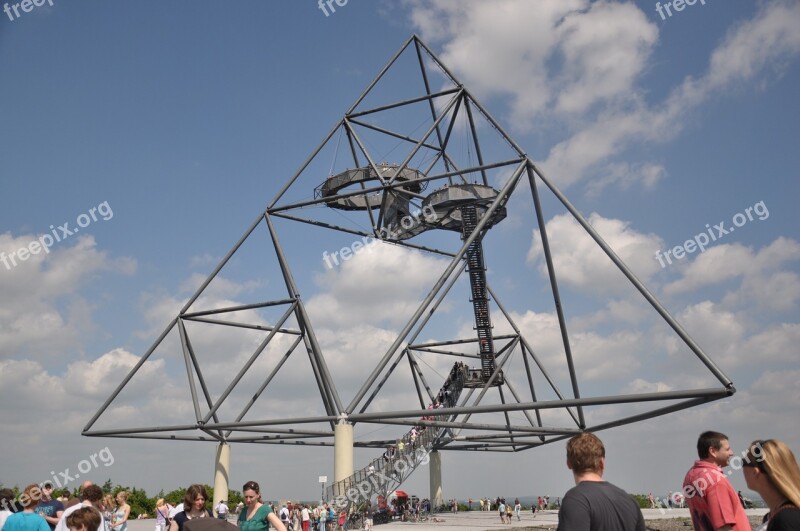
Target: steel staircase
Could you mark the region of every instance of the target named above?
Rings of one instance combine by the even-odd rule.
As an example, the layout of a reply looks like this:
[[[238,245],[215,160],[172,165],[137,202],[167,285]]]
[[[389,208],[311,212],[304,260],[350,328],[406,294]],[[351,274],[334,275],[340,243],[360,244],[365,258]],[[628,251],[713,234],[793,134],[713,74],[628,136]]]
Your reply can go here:
[[[381,496],[386,497],[395,490],[420,466],[428,463],[428,454],[445,435],[449,428],[416,426],[397,441],[394,456],[384,455],[371,461],[367,466],[357,471],[353,475],[327,487],[326,498],[338,511],[343,510],[349,513],[351,506],[358,506],[364,502]],[[457,362],[453,367],[439,392],[437,401],[441,407],[452,407],[456,405],[470,370],[462,363]],[[424,419],[436,417],[434,409],[430,409]]]

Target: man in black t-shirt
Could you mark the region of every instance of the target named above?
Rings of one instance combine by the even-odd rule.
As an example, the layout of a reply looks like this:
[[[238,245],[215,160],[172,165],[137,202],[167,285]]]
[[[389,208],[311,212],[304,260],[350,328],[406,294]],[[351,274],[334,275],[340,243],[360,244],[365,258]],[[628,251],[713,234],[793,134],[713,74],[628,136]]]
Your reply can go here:
[[[35,509],[36,512],[45,518],[51,530],[54,530],[60,519],[64,511],[64,506],[62,502],[52,499],[53,485],[47,482],[43,484],[41,489],[42,497]]]
[[[603,444],[598,437],[591,433],[585,432],[571,438],[567,444],[567,466],[573,473],[576,485],[565,494],[559,512],[558,531],[588,530],[593,531],[646,531],[643,516],[637,502],[623,490],[602,479],[605,466],[605,452]]]

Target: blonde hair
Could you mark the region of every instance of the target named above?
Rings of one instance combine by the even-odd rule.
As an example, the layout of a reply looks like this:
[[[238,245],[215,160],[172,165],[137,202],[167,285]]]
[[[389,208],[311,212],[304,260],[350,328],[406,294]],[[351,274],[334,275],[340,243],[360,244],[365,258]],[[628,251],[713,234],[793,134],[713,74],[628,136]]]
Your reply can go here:
[[[129,495],[128,492],[123,490],[123,491],[118,492],[116,496],[117,498],[121,497],[123,501],[123,503],[127,501]]]
[[[156,507],[161,507],[165,505],[165,501],[164,498],[159,498],[156,502]]]
[[[797,507],[800,507],[800,467],[791,449],[781,441],[773,439],[761,441],[753,441],[748,450],[746,460],[751,466],[755,466],[762,470],[775,488]]]
[[[115,506],[115,502],[114,497],[110,494],[108,494],[104,496],[103,501],[104,505],[108,508],[109,507],[113,507]]]

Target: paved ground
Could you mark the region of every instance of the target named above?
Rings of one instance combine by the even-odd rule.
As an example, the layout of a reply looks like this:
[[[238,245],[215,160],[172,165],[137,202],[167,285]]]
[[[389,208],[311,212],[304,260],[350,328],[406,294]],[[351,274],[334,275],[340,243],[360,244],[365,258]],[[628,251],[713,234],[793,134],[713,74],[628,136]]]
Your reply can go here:
[[[537,512],[534,518],[530,512],[522,513],[520,522],[514,517],[511,524],[501,524],[496,511],[488,512],[473,511],[454,513],[442,513],[435,515],[439,522],[432,521],[415,523],[395,521],[391,523],[373,527],[373,531],[476,531],[543,526],[555,529],[558,522],[557,511],[549,511]],[[690,518],[688,509],[672,509],[663,511],[656,509],[646,509],[642,511],[646,520],[654,520],[674,518]],[[129,531],[154,531],[156,521],[150,520],[133,520],[129,522]],[[748,516],[762,516],[767,509],[752,509],[747,511]]]

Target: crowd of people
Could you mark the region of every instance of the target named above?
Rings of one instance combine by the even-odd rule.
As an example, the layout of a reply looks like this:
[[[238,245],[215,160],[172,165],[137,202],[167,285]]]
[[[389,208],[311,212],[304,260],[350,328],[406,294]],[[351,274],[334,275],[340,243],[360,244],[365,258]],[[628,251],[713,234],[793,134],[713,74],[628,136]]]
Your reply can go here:
[[[126,531],[131,509],[127,502],[128,492],[120,491],[115,498],[104,496],[101,488],[85,481],[77,498],[53,497],[53,486],[49,483],[28,485],[17,498],[10,489],[0,489],[0,531]],[[636,501],[622,489],[602,479],[606,466],[604,444],[595,434],[585,432],[572,437],[567,444],[567,464],[576,484],[556,504],[559,508],[558,530],[589,529],[599,531],[646,531],[643,515]],[[742,531],[751,529],[741,494],[734,490],[723,470],[734,456],[727,435],[707,430],[697,440],[698,458],[685,477],[681,493],[689,509],[695,531],[721,530]],[[755,440],[742,455],[741,466],[746,485],[761,496],[769,509],[758,531],[783,531],[800,529],[800,467],[790,448],[780,440]],[[266,531],[271,527],[279,531],[348,531],[349,516],[322,503],[313,508],[305,504],[286,503],[278,510],[262,501],[259,484],[249,480],[242,488],[244,503],[236,508],[238,526],[244,531]],[[160,498],[156,503],[156,531],[182,531],[191,520],[213,517],[205,487],[201,485],[190,485],[182,503],[174,507]],[[494,500],[502,523],[511,523],[514,515],[520,520],[521,503],[515,498],[513,505],[501,497]],[[374,509],[368,502],[364,508],[363,529],[372,531]],[[228,508],[223,499],[215,508],[218,517],[227,520]],[[549,496],[538,497],[534,510],[549,507]],[[481,510],[492,510],[493,500],[480,499]],[[457,510],[458,502],[451,500],[452,510]]]
[[[563,531],[577,529],[631,531],[646,531],[643,515],[636,501],[623,490],[602,479],[605,468],[605,448],[597,436],[587,431],[571,438],[567,445],[567,466],[572,471],[576,485],[565,494],[559,513],[558,529]],[[698,458],[684,478],[681,495],[689,509],[695,531],[744,531],[752,529],[742,503],[730,482],[723,468],[728,465],[734,455],[727,436],[721,432],[707,431],[700,435],[697,442]],[[747,486],[761,495],[769,509],[758,531],[784,531],[800,529],[800,467],[790,448],[781,441],[771,439],[754,441],[742,455],[741,466]],[[650,494],[651,504],[655,500]]]

